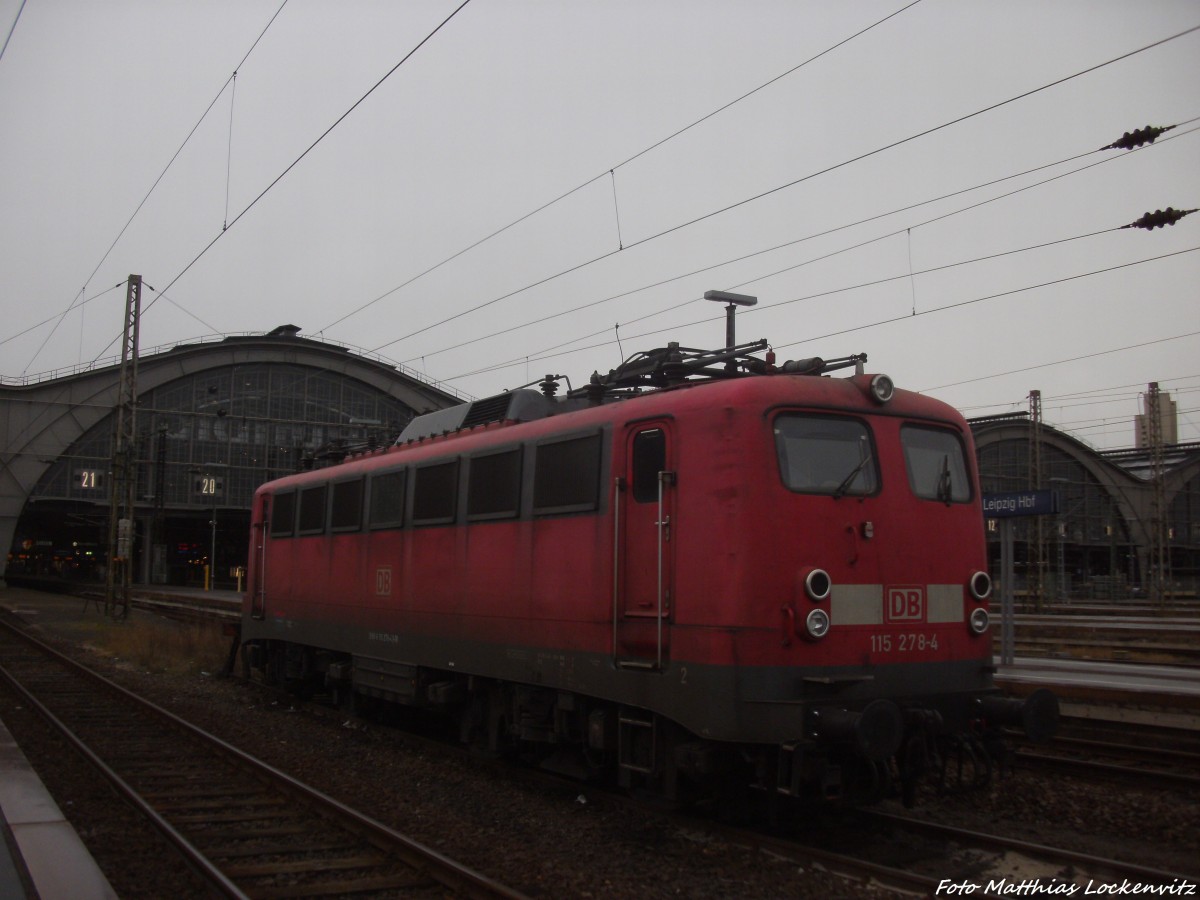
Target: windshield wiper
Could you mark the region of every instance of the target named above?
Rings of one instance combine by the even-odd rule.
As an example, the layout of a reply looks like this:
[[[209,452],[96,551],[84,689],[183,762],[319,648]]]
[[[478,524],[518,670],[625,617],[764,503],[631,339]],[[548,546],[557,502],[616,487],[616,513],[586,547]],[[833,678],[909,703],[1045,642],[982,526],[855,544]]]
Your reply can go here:
[[[851,485],[864,468],[871,461],[871,456],[867,442],[865,437],[862,437],[860,445],[861,459],[834,491],[832,495],[834,499],[840,499],[847,491]]]
[[[949,454],[943,457],[942,467],[938,482],[936,493],[936,499],[949,505],[951,501],[953,489],[949,458]]]

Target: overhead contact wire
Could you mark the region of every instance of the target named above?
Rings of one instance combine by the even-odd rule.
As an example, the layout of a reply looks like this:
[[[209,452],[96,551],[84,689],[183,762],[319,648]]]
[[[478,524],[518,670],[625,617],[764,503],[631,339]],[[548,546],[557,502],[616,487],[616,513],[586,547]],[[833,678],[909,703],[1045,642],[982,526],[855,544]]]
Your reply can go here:
[[[26,0],[22,1],[6,37],[2,48],[0,48],[0,59],[2,59],[11,39],[24,8]]]
[[[167,291],[186,274],[220,239],[230,229],[252,209],[340,124],[348,117],[372,94],[464,8],[472,1],[464,0],[461,4],[457,7],[341,115],[264,189],[219,233],[169,282],[163,292]]]
[[[925,316],[987,301],[1065,283],[1138,265],[1161,260],[1200,250],[1200,246],[1079,274],[971,299],[918,312],[917,316]],[[774,344],[776,350],[804,344],[913,318],[910,312],[905,314],[785,344]],[[463,378],[511,367],[512,361],[502,363],[442,379],[446,383]],[[701,320],[697,320],[683,325],[643,332],[633,337],[639,338],[650,337],[676,328],[716,321],[723,321],[724,316],[714,316]],[[586,350],[598,349],[606,346],[609,341],[541,357],[535,357],[533,361],[543,361]],[[797,301],[793,300],[766,307],[755,307],[746,311],[746,315]],[[798,300],[809,299],[822,295],[812,295]]]
[[[745,311],[744,315],[768,311],[784,306],[897,281],[913,275],[922,275],[987,261],[1006,256],[1083,239],[1117,231],[1118,227],[1068,238],[1064,238],[1016,249],[947,264],[912,273],[897,275],[847,286],[770,304]],[[895,232],[878,238],[874,238],[849,248],[845,248],[768,275],[734,286],[738,287],[825,259],[891,237],[901,232]],[[606,328],[534,352],[548,353],[606,333]],[[647,314],[624,323],[629,326],[696,302],[690,299],[662,310]],[[669,329],[688,327],[714,320],[714,316],[702,320],[689,322],[642,334],[646,337]],[[477,371],[451,377],[448,381],[488,371],[492,368],[485,368]],[[512,364],[512,359],[496,364],[494,368],[502,368]],[[590,347],[578,349],[595,349]]]
[[[164,168],[111,244],[87,280],[92,280],[167,173],[235,77],[237,71],[242,67],[262,38],[286,5],[287,0],[283,0],[280,6],[246,53],[232,75],[228,77]]]
[[[284,0],[247,51],[231,77],[227,78],[182,142],[102,256],[85,282],[85,286],[81,294],[86,290],[86,285],[92,281],[163,179],[225,91],[236,72],[244,64],[285,6],[288,0]],[[77,306],[79,294],[59,317],[59,323]],[[44,342],[26,367],[26,372],[41,351]],[[111,347],[116,339],[107,346]]]
[[[780,80],[919,3],[922,0],[914,0],[907,5],[837,43],[818,54],[778,75],[634,154],[623,161],[592,177],[532,210],[419,273],[402,283],[353,310],[321,329],[319,333],[333,327],[367,309],[465,254],[568,198],[637,159],[673,140],[695,127]]]
[[[875,221],[1078,160],[1101,152],[1093,150],[935,197],[884,212],[767,248],[719,262],[570,308],[424,354],[428,357],[460,348],[609,302],[719,268]],[[1119,156],[1108,156],[1103,159],[936,216],[908,227],[920,228],[1113,161],[1129,158],[1133,153],[1142,152],[1194,133],[1198,130],[1192,129]],[[798,264],[728,286],[733,290],[765,279],[888,239],[900,233],[901,229],[848,246]],[[625,323],[627,325],[669,312],[695,302],[697,297],[667,307]],[[572,339],[559,347],[594,337],[605,331],[597,331]]]
[[[1015,374],[1019,374],[1047,367],[1090,359],[1118,352],[1146,347],[1181,339],[1200,336],[1200,331],[1192,332],[1096,352],[1047,363],[1001,372],[922,389],[918,392],[925,393]],[[1062,395],[1058,397],[1043,397],[1044,400],[1072,399],[1073,395]],[[989,404],[986,408],[992,408],[1002,404]],[[1168,381],[1177,379],[1163,379]]]
[[[1190,28],[1074,73],[961,116],[801,177],[686,221],[626,245],[621,249],[628,250],[648,243],[787,189],[935,133],[1091,73],[1200,30],[1198,25]],[[566,275],[613,255],[614,250],[555,273],[526,286],[467,309],[373,348],[375,352],[416,336]]]

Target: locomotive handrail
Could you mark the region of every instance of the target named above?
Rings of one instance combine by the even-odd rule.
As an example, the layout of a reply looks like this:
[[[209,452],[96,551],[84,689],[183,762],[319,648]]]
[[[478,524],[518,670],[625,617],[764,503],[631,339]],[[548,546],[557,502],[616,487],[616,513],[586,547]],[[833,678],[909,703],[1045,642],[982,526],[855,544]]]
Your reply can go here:
[[[675,474],[671,471],[659,471],[657,479],[657,517],[655,522],[657,539],[656,612],[656,654],[653,668],[662,671],[663,665],[665,600],[664,581],[665,570],[664,545],[669,538],[670,517],[665,514],[664,487],[673,483]],[[620,660],[619,625],[621,617],[621,580],[620,576],[621,520],[620,496],[624,488],[624,479],[617,475],[613,481],[613,513],[614,517],[612,654],[614,666],[628,665]],[[651,668],[651,663],[642,663],[640,667]]]
[[[661,671],[663,659],[663,585],[664,543],[669,525],[669,518],[664,516],[664,487],[667,482],[670,473],[665,471],[658,471],[658,511],[656,524],[657,530],[657,602],[656,629],[657,645],[656,668]]]
[[[613,505],[614,527],[613,564],[613,612],[612,635],[612,650],[614,666],[619,666],[618,624],[619,620],[620,570],[620,496],[623,489],[623,480],[622,476],[615,476],[614,481],[614,494]]]

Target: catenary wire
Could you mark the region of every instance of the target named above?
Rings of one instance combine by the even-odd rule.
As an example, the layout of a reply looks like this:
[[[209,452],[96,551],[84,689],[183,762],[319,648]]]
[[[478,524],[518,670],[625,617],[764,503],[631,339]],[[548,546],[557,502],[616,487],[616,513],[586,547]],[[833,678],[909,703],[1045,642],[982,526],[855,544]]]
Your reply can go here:
[[[947,199],[1060,165],[1092,155],[1100,151],[1088,151],[1062,160],[955,191],[927,200],[897,208],[785,242],[665,278],[567,309],[541,316],[535,319],[497,331],[492,331],[485,335],[421,354],[421,358],[426,358],[457,349],[555,319],[574,314],[578,312],[691,277],[751,259],[829,235]],[[897,231],[853,245],[816,259],[825,259],[835,254],[859,248],[893,236]],[[676,303],[662,309],[652,315],[665,313],[696,301],[696,297],[682,303]],[[1092,167],[1086,166],[1055,177],[1060,178]],[[1093,165],[1098,165],[1125,157],[1109,157]],[[1003,194],[983,202],[991,202],[1010,195],[1016,191]],[[594,337],[596,333],[590,333],[574,340],[582,340]],[[1044,184],[1055,179],[1047,179],[1027,187]],[[747,285],[754,282],[746,281],[729,288]],[[909,227],[921,227],[919,224]],[[976,204],[969,209],[982,204]]]
[[[321,334],[383,300],[460,257],[579,192],[607,176],[615,177],[615,171],[673,140],[706,121],[795,72],[916,5],[920,0],[914,1],[827,48],[814,56],[761,84],[618,163],[508,223],[417,274],[402,283],[349,312],[320,329],[317,333]]]
[[[7,337],[0,339],[0,346],[36,330],[61,318],[61,314],[56,314],[26,328]],[[89,303],[125,285],[124,281],[89,297],[75,304],[75,308],[80,308]]]
[[[1071,242],[1114,232],[1121,229],[1117,227],[1067,238],[1058,239],[1024,247],[891,276],[815,293],[769,304],[745,311],[746,316],[753,311],[767,311],[784,306],[906,279],[918,275],[923,275]],[[905,228],[896,232],[814,258],[799,264],[746,281],[732,287],[740,287],[846,252],[904,232]],[[621,324],[632,325],[700,301],[696,299],[691,299],[633,319]],[[534,354],[545,353],[567,347],[582,340],[592,339],[607,332],[606,328],[574,339],[535,351]],[[707,317],[702,320],[685,323],[674,327],[683,328],[709,321],[713,321],[715,317]],[[909,313],[909,319],[917,313]]]
[[[497,303],[601,261],[620,252],[630,250],[808,181],[967,121],[1073,80],[1200,30],[1198,25],[1129,52],[997,102],[827,167],[678,224],[630,243],[621,250],[610,251],[538,280],[532,284],[486,301],[401,336],[371,349],[376,352],[489,307]]]
[[[1061,400],[1087,398],[1108,391],[1125,391],[1144,388],[1144,383],[1127,384],[1090,390],[1053,395],[1043,395],[1056,401]],[[1170,379],[1160,379],[1160,381],[1177,381],[1189,379],[1200,379],[1200,374],[1185,376],[1180,376]],[[1190,390],[1200,390],[1200,387],[1187,389]]]
[[[550,314],[423,354],[403,361],[409,363],[458,349],[539,324],[700,274],[855,227],[1048,169],[1091,156],[1104,151],[1093,150],[945,194],[935,198],[911,204],[756,251],[676,275]],[[768,277],[888,239],[913,228],[919,228],[1107,163],[1130,158],[1133,153],[1147,151],[1196,132],[1200,129],[1192,128],[1117,156],[1110,155],[1096,162],[1070,170],[897,230],[820,256],[786,269],[728,286],[729,290],[736,290]],[[620,324],[629,325],[685,306],[701,298],[693,298],[686,301],[672,304],[657,311]],[[605,329],[575,338],[550,349],[593,338],[609,329]],[[1198,121],[1198,117],[1181,122],[1180,127]]]
[[[906,321],[1025,292],[1040,289],[1165,259],[1200,250],[1200,246],[1078,274],[983,296],[917,312],[916,316],[908,312],[900,315],[784,344],[775,345],[776,350],[796,346],[902,321]],[[519,362],[510,361],[449,377],[440,380],[447,382],[512,367]],[[724,319],[724,315],[709,317],[680,325],[640,333],[634,338],[645,338],[680,328]],[[610,345],[611,340],[589,346],[533,358],[532,361],[544,361],[584,350],[598,349]],[[759,306],[746,309],[747,314],[766,310],[794,301],[783,301],[766,307]]]
[[[422,47],[430,40],[464,8],[472,1],[464,1],[457,7],[341,115],[314,141],[274,179],[213,238],[159,293],[160,296],[170,289],[231,229],[253,208],[340,124]],[[120,338],[119,334],[98,354],[97,359],[103,356]],[[154,305],[153,299],[145,311]]]
[[[100,260],[87,280],[93,278],[132,223],[208,115],[234,79],[238,70],[242,67],[286,5],[288,0],[284,0],[247,51],[230,76],[225,81],[154,182]]]
[[[918,311],[915,316],[910,313],[851,328],[780,345],[779,348],[796,346],[845,334],[852,333],[887,324],[948,311],[1041,288],[1053,286],[1149,263],[1163,260],[1200,250],[1198,246],[1103,268],[1025,287],[1008,290],[932,308],[925,311]]]
[[[26,0],[22,0],[4,42],[3,47],[0,47],[0,59],[2,59],[12,37],[24,8]]]
[[[104,253],[85,282],[85,286],[58,318],[58,320],[50,334],[34,354],[25,368],[26,373],[59,325],[71,311],[77,307],[78,298],[86,292],[86,286],[96,276],[99,271],[192,138],[236,75],[236,71],[244,64],[283,9],[288,0],[284,0],[247,51],[235,69],[234,74],[227,78],[144,196]]]
[[[219,241],[221,237],[252,209],[312,151],[360,105],[461,11],[472,1],[465,0],[455,9],[343,113],[307,148],[273,180],[219,233],[174,277],[164,290],[168,290],[185,274]]]
[[[1136,349],[1187,338],[1200,336],[1200,330],[1149,341],[1127,345],[1107,350],[1072,357],[1041,364],[1019,368],[921,389],[922,393],[954,387],[1037,370],[1063,364],[1081,361],[1128,350]],[[988,404],[992,406],[1003,404]],[[1197,377],[1195,376],[1180,376],[1184,377]],[[1068,397],[1073,395],[1062,395]]]
[[[919,274],[926,274],[945,268],[950,268],[1000,257],[1025,251],[1095,236],[1120,230],[1120,226],[1074,237],[1061,239],[1027,247],[986,256],[911,273],[907,273],[887,278],[836,289],[776,303],[757,308],[748,312],[759,312],[781,306],[856,289],[880,284]],[[932,218],[911,227],[919,227],[977,208],[993,201],[1008,197],[1033,187],[1037,187],[1058,179],[1116,159],[1127,158],[1128,154],[1118,157],[1109,157],[1102,161],[1049,178],[997,196]],[[901,228],[887,234],[874,238],[825,254],[795,265],[730,286],[730,289],[740,289],[755,282],[820,261],[830,258],[844,252],[860,248],[869,244],[895,236],[904,232],[906,228]],[[607,332],[608,329],[602,329],[535,351],[531,354],[526,354],[526,357],[535,354],[542,354],[569,346],[583,340],[589,340]],[[635,324],[700,301],[693,298],[644,315],[621,324],[629,325]],[[676,327],[684,327],[699,323],[691,322]],[[1196,129],[1178,135],[1195,133]],[[489,369],[483,369],[471,374],[476,374]],[[701,321],[713,321],[711,317]],[[842,229],[831,229],[828,233]],[[998,182],[993,181],[986,184],[993,184]],[[915,207],[924,204],[914,204]],[[1069,159],[1076,159],[1080,157],[1073,157]],[[955,196],[954,193],[946,196]],[[873,219],[866,219],[865,222]]]
[[[102,257],[87,280],[89,283],[97,273],[170,169],[236,76],[237,71],[242,67],[286,5],[288,0],[284,0],[247,51],[232,73],[225,81],[154,182]]]

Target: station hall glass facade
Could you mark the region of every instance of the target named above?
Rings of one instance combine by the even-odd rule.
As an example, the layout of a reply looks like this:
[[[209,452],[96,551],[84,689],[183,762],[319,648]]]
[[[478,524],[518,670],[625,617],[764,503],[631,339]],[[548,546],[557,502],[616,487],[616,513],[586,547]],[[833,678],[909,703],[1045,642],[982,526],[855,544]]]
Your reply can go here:
[[[134,581],[155,584],[202,584],[209,566],[216,586],[234,587],[247,558],[249,513],[255,488],[271,479],[343,458],[347,450],[389,445],[415,413],[429,411],[427,401],[419,410],[377,386],[319,366],[254,361],[199,370],[139,393],[137,406]],[[31,491],[17,524],[6,574],[103,582],[106,567],[115,416],[109,414],[83,433],[46,470]],[[452,405],[457,399],[423,386],[422,398],[439,406]]]
[[[1058,493],[1058,512],[1054,515],[1010,519],[1014,539],[1015,591],[1046,601],[1131,598],[1146,593],[1156,574],[1160,576],[1168,597],[1195,598],[1200,587],[1200,444],[1175,444],[1164,447],[1159,486],[1155,482],[1148,450],[1097,451],[1050,426],[1042,426],[1038,488]],[[1033,489],[1032,429],[1027,421],[1014,417],[1004,420],[975,420],[972,424],[976,442],[982,491],[986,494]],[[1001,578],[999,521],[986,519],[990,571],[995,581]],[[1163,543],[1161,574],[1154,539],[1157,530]]]

